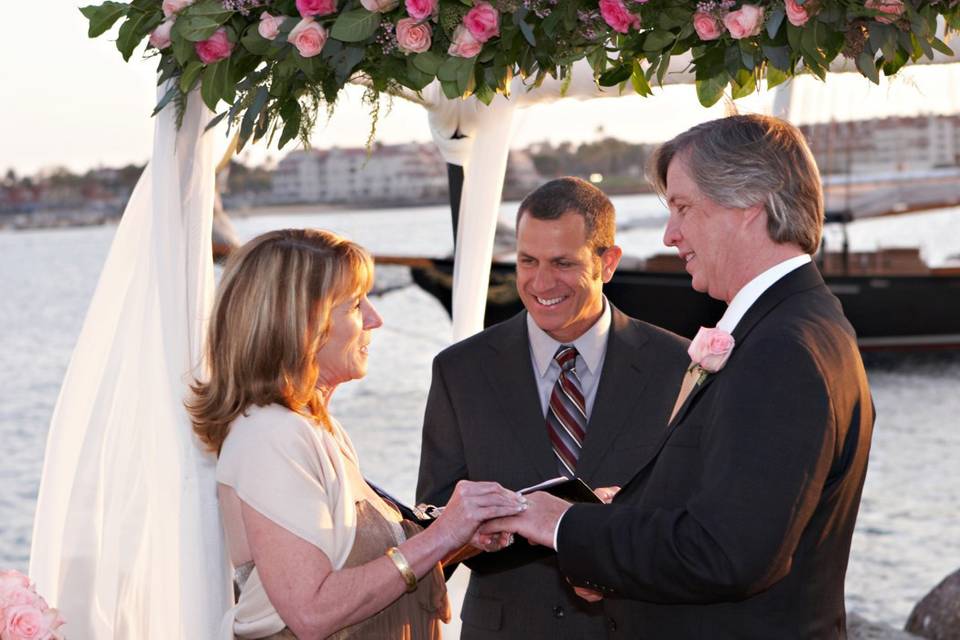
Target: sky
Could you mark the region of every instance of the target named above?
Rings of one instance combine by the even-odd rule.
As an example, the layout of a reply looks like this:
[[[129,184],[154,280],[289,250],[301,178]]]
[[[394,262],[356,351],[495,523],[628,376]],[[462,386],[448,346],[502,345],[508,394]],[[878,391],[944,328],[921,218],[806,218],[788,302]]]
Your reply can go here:
[[[87,25],[74,0],[49,0],[43,4],[46,17],[40,24],[33,2],[5,2],[3,19],[0,23],[0,52],[4,61],[0,69],[0,172],[12,168],[21,176],[62,165],[76,172],[96,167],[145,162],[149,158],[153,132],[152,108],[156,101],[155,60],[142,60],[142,46],[126,64],[114,46],[115,31],[93,40],[86,36]],[[654,142],[666,139],[703,120],[724,115],[723,104],[708,110],[699,106],[692,86],[667,86],[650,98],[628,97],[585,101],[565,100],[520,111],[512,145],[516,148],[544,140],[582,142],[608,135],[635,142]],[[876,87],[857,75],[841,74],[832,79],[830,92],[798,90],[823,84],[809,78],[795,84],[794,111],[814,120],[873,117],[883,110],[960,113],[960,72],[917,67],[887,86]],[[332,121],[320,121],[311,142],[315,148],[364,146],[371,120],[361,103],[359,90],[349,90],[339,102]],[[380,119],[377,141],[387,143],[430,140],[424,109],[398,99],[388,115]],[[770,111],[772,91],[736,102],[740,111]],[[258,146],[245,153],[244,161],[258,163],[269,157],[278,158],[277,151]],[[226,145],[225,130],[212,132]]]

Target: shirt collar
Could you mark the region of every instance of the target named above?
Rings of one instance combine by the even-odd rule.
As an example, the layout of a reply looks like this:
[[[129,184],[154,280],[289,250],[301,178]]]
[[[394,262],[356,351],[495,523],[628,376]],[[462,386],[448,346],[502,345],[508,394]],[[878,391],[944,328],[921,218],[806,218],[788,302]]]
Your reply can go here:
[[[572,344],[577,350],[589,372],[596,373],[602,361],[605,351],[612,320],[611,306],[604,296],[604,309],[599,319],[585,332],[571,343],[564,343],[558,342],[537,325],[531,314],[527,313],[526,320],[531,351],[537,371],[541,377],[545,376],[557,350],[561,344]]]
[[[807,253],[787,259],[777,264],[757,276],[737,292],[716,327],[729,333],[733,332],[739,322],[754,303],[767,289],[787,274],[811,261],[811,257]]]

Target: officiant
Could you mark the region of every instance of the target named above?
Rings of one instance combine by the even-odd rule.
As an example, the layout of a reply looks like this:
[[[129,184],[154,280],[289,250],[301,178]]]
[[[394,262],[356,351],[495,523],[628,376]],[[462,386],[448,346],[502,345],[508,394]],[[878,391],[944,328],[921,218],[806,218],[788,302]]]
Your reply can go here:
[[[615,242],[615,209],[605,194],[589,183],[569,176],[546,183],[523,199],[517,214],[517,286],[525,311],[443,351],[435,359],[425,416],[417,497],[420,502],[444,504],[460,479],[496,481],[508,488],[519,489],[562,475],[579,477],[608,496],[635,471],[635,459],[651,451],[662,435],[686,364],[686,340],[622,314],[603,296],[602,287],[612,276],[623,253]],[[560,574],[554,553],[519,542],[501,552],[479,556],[467,562],[472,571],[462,610],[462,639],[599,637],[618,622],[603,613],[603,607],[578,597]]]

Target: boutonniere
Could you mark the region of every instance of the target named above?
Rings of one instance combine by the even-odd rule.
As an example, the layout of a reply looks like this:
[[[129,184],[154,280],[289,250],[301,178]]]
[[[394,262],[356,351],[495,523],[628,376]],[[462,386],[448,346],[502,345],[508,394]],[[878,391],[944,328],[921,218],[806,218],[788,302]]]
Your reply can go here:
[[[715,373],[723,368],[730,355],[735,344],[735,340],[731,334],[720,329],[701,327],[688,348],[688,353],[692,362],[687,372],[698,372],[697,385],[701,384],[710,373]]]

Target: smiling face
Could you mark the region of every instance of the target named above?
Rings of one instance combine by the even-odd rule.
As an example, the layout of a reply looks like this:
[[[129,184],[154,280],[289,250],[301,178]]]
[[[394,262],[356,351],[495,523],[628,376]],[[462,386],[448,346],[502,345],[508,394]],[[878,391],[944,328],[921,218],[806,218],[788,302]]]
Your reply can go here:
[[[316,356],[319,371],[317,386],[331,390],[341,383],[365,377],[367,369],[368,347],[371,340],[371,331],[382,325],[382,319],[364,292],[351,296],[330,309],[329,327],[326,339]]]
[[[587,240],[585,217],[575,212],[568,212],[553,220],[543,220],[526,213],[522,214],[517,227],[517,286],[522,302],[538,326],[559,342],[572,342],[593,325],[603,312],[602,284],[610,280],[619,262],[621,251],[619,247],[610,247],[599,258]]]
[[[750,255],[740,248],[746,232],[744,210],[723,207],[703,195],[690,175],[685,160],[679,155],[673,158],[667,170],[666,197],[670,213],[663,240],[665,245],[675,247],[684,261],[687,272],[692,276],[694,289],[729,303],[744,282],[744,264]]]

